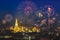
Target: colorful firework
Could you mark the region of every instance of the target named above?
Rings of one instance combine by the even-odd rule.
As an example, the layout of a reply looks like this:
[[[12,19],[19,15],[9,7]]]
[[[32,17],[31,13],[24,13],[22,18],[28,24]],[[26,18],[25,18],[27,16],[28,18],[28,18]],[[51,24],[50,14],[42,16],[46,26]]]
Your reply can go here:
[[[7,14],[6,16],[5,14],[5,19],[7,22],[11,22],[12,18],[12,15],[11,14]]]
[[[32,9],[28,4],[27,6],[24,10],[26,11],[24,12],[26,15],[30,15],[30,12],[31,14],[33,10]]]
[[[34,2],[28,1],[24,1],[20,3],[18,7],[16,16],[18,19],[18,20],[22,21],[23,24],[33,24],[33,21],[34,15],[37,9],[38,9]],[[33,16],[33,17],[32,18],[32,16]]]
[[[36,14],[39,18],[43,17],[43,12],[41,11],[37,11]]]
[[[27,16],[28,16],[33,13],[33,12],[37,10],[37,8],[35,4],[36,3],[34,3],[30,1],[22,1],[24,2],[20,3],[17,10],[18,10],[18,13],[21,13]]]
[[[48,16],[54,15],[54,8],[53,7],[49,5],[45,5],[44,8],[44,9]]]

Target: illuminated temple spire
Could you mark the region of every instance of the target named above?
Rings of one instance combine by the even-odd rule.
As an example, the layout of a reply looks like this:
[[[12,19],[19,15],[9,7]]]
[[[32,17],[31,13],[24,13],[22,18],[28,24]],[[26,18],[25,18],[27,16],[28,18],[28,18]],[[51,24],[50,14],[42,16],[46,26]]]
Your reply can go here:
[[[16,19],[14,27],[10,27],[10,30],[13,30],[11,31],[15,33],[20,32],[27,32],[25,31],[30,32],[40,32],[40,31],[36,26],[31,29],[30,29],[27,27],[23,26],[19,26],[18,24],[18,20]]]
[[[15,27],[18,27],[18,20],[16,19],[15,23]]]
[[[14,28],[14,32],[19,32],[20,30],[19,26],[18,25],[18,20],[16,19]]]

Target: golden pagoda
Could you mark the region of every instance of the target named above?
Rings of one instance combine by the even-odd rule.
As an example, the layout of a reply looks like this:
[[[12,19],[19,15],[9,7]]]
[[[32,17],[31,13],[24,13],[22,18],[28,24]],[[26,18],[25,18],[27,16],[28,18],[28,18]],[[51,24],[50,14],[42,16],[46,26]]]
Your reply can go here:
[[[40,32],[40,31],[36,26],[32,28],[32,31],[35,32]]]
[[[16,19],[14,27],[12,27],[14,26],[10,27],[10,31],[11,29],[13,33],[22,32],[40,32],[40,31],[36,26],[31,29],[31,28],[26,27],[22,25],[23,26],[19,25],[21,26],[18,25],[18,20]]]
[[[16,32],[20,32],[20,29],[18,25],[18,20],[16,19],[15,25],[13,31]]]
[[[25,32],[26,27],[22,26],[19,26],[18,24],[18,20],[16,19],[14,27],[12,27],[14,26],[10,27],[10,31],[11,29],[14,33],[21,32]]]

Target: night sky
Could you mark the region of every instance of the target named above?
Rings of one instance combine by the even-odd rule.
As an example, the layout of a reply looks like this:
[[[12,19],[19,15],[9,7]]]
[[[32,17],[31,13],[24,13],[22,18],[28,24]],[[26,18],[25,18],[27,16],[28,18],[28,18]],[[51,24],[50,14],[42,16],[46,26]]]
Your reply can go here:
[[[0,0],[0,18],[2,14],[3,15],[7,13],[14,14],[12,15],[16,14],[13,12],[15,12],[17,8],[19,3],[22,1],[27,1],[25,0]],[[54,0],[29,0],[35,3],[38,7],[46,5],[52,5],[55,9],[57,13],[60,13],[60,1],[56,0],[52,1]]]

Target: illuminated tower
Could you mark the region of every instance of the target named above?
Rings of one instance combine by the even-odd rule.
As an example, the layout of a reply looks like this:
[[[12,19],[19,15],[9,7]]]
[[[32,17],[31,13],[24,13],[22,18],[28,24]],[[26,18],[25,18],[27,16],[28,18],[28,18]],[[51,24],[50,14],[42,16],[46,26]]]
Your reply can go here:
[[[16,19],[15,23],[15,27],[18,27],[18,20]]]
[[[16,19],[15,25],[13,31],[16,32],[20,32],[20,29],[18,25],[18,20]]]

